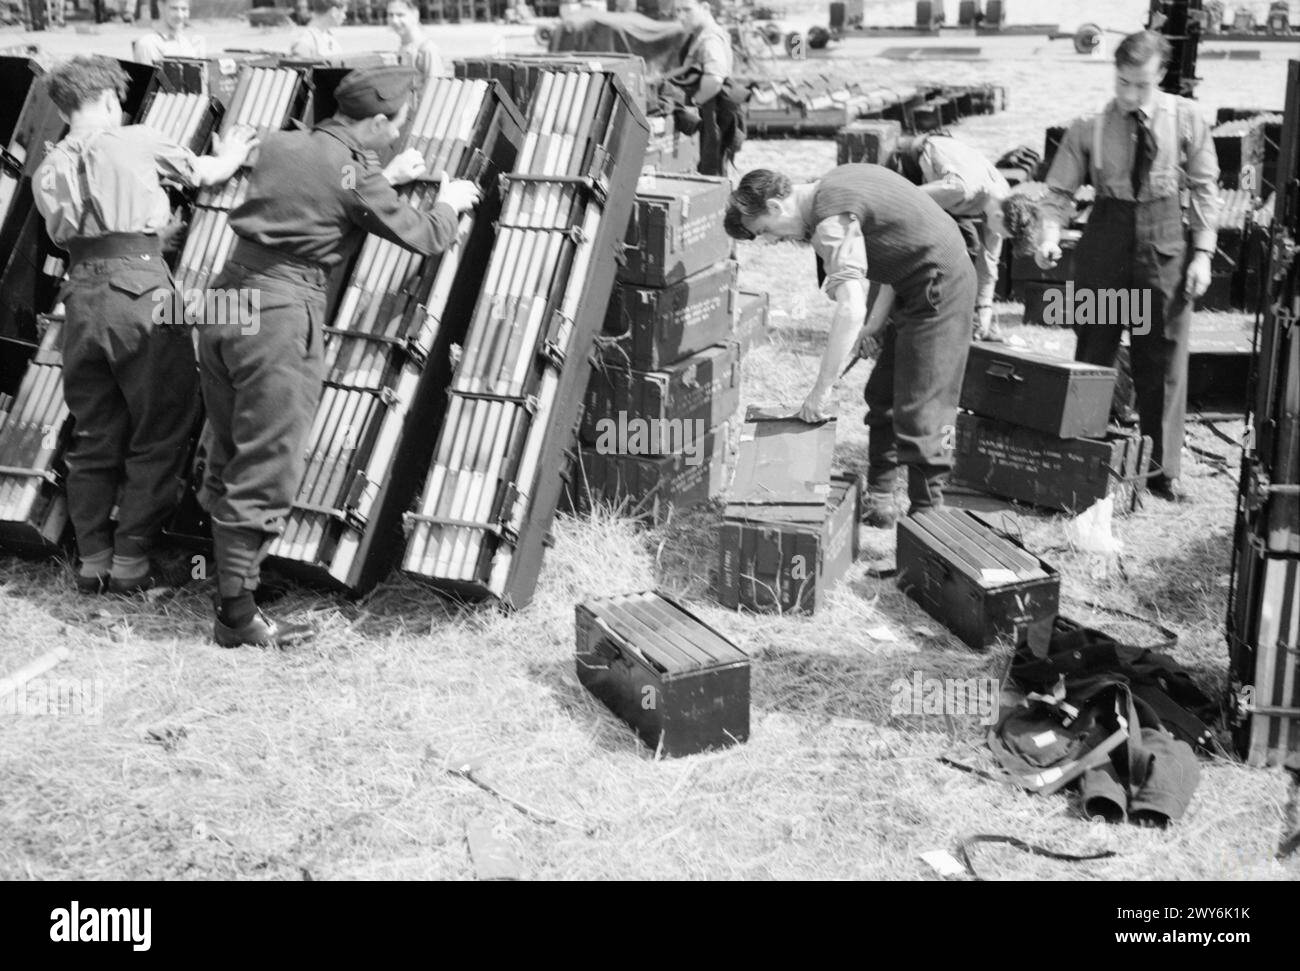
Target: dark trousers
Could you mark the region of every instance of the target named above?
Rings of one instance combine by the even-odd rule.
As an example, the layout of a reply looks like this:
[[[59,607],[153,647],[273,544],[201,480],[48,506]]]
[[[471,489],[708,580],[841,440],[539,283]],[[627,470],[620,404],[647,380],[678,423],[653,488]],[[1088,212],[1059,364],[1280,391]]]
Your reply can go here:
[[[1171,198],[1138,203],[1109,199],[1097,199],[1076,252],[1076,295],[1086,290],[1124,289],[1150,292],[1150,318],[1143,327],[1134,327],[1132,321],[1108,321],[1074,327],[1077,335],[1076,361],[1115,367],[1123,326],[1129,326],[1132,376],[1142,432],[1153,440],[1152,463],[1170,479],[1179,476],[1186,406],[1191,308],[1184,291],[1188,250],[1179,199]]]
[[[865,386],[868,429],[868,487],[872,493],[893,493],[899,463],[909,466],[909,496],[913,509],[942,504],[942,487],[951,468],[956,416],[970,342],[971,316],[976,294],[976,274],[969,261],[962,260],[941,271],[934,271],[925,283],[897,292],[892,321],[885,330],[881,352]]]
[[[257,294],[256,330],[227,325],[203,326],[200,338],[200,367],[203,397],[209,423],[207,475],[198,498],[211,515],[219,593],[227,598],[258,588],[261,562],[270,544],[281,533],[304,472],[305,450],[323,387],[322,329],[326,310],[326,276],[322,270],[293,265],[251,266],[240,264],[238,246],[225,270],[213,282],[210,289]]]
[[[715,176],[727,175],[727,165],[731,157],[730,146],[724,144],[723,134],[717,109],[717,102],[719,95],[696,107],[700,115],[700,125],[698,132],[700,143],[700,160],[697,169],[700,174]]]
[[[189,438],[197,417],[198,386],[191,330],[174,318],[174,286],[156,238],[122,236],[119,255],[100,255],[114,251],[111,240],[79,259],[76,244],[65,300],[65,323],[62,334],[64,396],[75,423],[73,439],[67,455],[67,487],[69,512],[83,558],[112,549],[121,556],[138,557],[148,553],[180,499]],[[109,516],[118,505],[116,530]]]

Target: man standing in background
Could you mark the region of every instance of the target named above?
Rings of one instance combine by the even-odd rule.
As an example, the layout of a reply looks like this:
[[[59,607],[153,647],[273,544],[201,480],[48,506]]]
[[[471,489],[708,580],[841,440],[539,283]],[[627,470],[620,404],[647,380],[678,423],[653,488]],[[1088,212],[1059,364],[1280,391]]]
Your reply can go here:
[[[202,37],[191,33],[187,30],[190,13],[189,0],[166,0],[163,10],[162,23],[149,33],[137,38],[133,44],[133,57],[136,62],[155,65],[165,57],[185,57],[206,58],[206,44]]]
[[[389,0],[387,7],[388,24],[398,36],[399,42],[398,58],[400,64],[413,67],[418,71],[422,82],[430,77],[441,76],[447,73],[438,47],[432,39],[426,35],[420,24],[418,4],[413,0]]]
[[[1115,95],[1098,114],[1075,119],[1063,138],[1046,181],[1051,192],[1043,217],[1042,238],[1035,257],[1042,268],[1054,267],[1061,257],[1060,229],[1074,215],[1074,193],[1089,175],[1097,197],[1075,254],[1075,290],[1150,289],[1152,318],[1130,332],[1132,371],[1142,432],[1153,440],[1152,462],[1158,471],[1148,485],[1153,494],[1170,502],[1186,498],[1179,481],[1187,391],[1191,303],[1208,288],[1221,204],[1217,184],[1219,169],[1210,129],[1193,101],[1159,91],[1158,85],[1171,48],[1160,34],[1140,32],[1125,37],[1115,50]],[[1104,320],[1090,326],[1077,326],[1076,360],[1114,367],[1123,327],[1135,321]],[[1181,196],[1185,187],[1191,200],[1185,216],[1192,236],[1190,259]]]
[[[347,7],[346,0],[312,0],[313,15],[309,24],[295,39],[290,51],[292,57],[308,60],[335,57],[342,55],[342,49],[334,31],[345,22]]]
[[[684,85],[700,115],[700,160],[698,172],[708,175],[725,175],[743,136],[743,106],[734,104],[727,95],[726,84],[734,69],[729,32],[715,21],[708,0],[675,0],[674,10],[678,20],[687,31],[689,39],[683,50],[681,70],[693,79]],[[693,81],[698,72],[698,82]]]

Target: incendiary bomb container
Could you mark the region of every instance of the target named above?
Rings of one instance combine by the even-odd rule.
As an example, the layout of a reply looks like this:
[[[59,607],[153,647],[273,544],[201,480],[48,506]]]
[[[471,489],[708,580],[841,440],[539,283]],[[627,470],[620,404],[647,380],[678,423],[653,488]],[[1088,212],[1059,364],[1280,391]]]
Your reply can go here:
[[[585,444],[596,444],[604,429],[632,422],[671,433],[655,435],[659,444],[635,450],[638,454],[661,454],[672,449],[664,446],[685,428],[710,429],[731,418],[739,406],[740,360],[737,343],[730,342],[701,351],[658,371],[637,371],[615,368],[600,369],[594,372],[587,388],[581,435]]]
[[[861,490],[857,477],[830,475],[836,427],[833,421],[816,426],[751,407],[741,434],[735,475],[718,535],[718,561],[713,594],[725,607],[764,610],[813,612],[825,593],[846,571],[858,553],[856,525],[860,514]]]
[[[658,175],[641,176],[638,182],[632,216],[625,241],[626,264],[619,272],[619,279],[625,283],[664,288],[730,257],[731,245],[723,226],[730,186],[727,179],[693,175]]]
[[[1116,512],[1132,511],[1145,489],[1151,449],[1151,438],[1136,432],[1110,432],[1099,438],[1062,439],[1039,431],[962,412],[958,414],[952,483],[1045,508],[1078,513],[1105,497],[1113,497]]]
[[[43,316],[38,322],[45,331],[37,348],[23,342],[0,339],[0,436],[0,542],[7,547],[35,552],[48,552],[56,549],[69,522],[62,478],[65,468],[62,456],[70,434],[71,423],[64,399],[60,332],[63,319]]]
[[[1047,432],[1059,438],[1097,437],[1105,434],[1116,376],[1113,368],[1070,361],[1026,350],[992,347],[977,342],[970,349],[960,402],[961,407],[976,414]]]
[[[731,260],[725,260],[665,288],[645,287],[621,283],[615,285],[599,343],[604,361],[608,364],[642,370],[655,370],[731,338],[735,324],[737,264]]]
[[[576,669],[580,683],[637,733],[647,745],[673,758],[745,742],[749,736],[750,660],[734,643],[670,598],[654,591],[581,602],[575,607]]]
[[[742,359],[754,347],[769,343],[770,300],[768,294],[745,291],[740,291],[736,311],[735,338],[739,345]]]
[[[897,586],[973,649],[984,650],[1003,636],[1017,642],[1024,636],[1035,651],[1045,651],[1059,606],[1059,577],[1053,568],[998,531],[985,518],[969,510],[940,507],[899,520],[897,531]]]
[[[604,500],[630,515],[658,525],[685,509],[702,504],[721,493],[725,487],[726,464],[729,424],[707,432],[687,450],[657,456],[617,455],[604,453],[596,446],[581,449],[570,487],[574,500],[570,504],[577,510],[588,509],[593,501]]]

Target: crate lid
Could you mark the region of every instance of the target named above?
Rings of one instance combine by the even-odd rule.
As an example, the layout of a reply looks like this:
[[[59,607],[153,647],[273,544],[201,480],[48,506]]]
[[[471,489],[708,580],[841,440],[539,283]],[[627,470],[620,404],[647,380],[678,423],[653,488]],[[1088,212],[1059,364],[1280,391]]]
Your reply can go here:
[[[655,590],[589,601],[585,604],[601,627],[625,648],[634,652],[651,667],[663,674],[675,674],[740,662],[748,662],[748,656],[732,642],[693,615],[678,603]]]
[[[835,439],[835,420],[812,426],[796,418],[769,412],[751,405],[742,427],[735,475],[727,498],[729,504],[786,505],[810,505],[823,509],[830,496],[831,463]]]
[[[1033,350],[1000,346],[995,348],[978,342],[971,345],[970,355],[972,359],[983,357],[994,361],[1003,360],[1013,364],[1028,365],[1066,371],[1082,375],[1103,375],[1113,377],[1116,373],[1114,368],[1066,359]]]
[[[730,184],[726,178],[699,175],[654,173],[640,176],[635,193],[638,198],[656,199],[690,197],[713,194],[717,194],[725,198],[730,190]]]
[[[819,530],[829,515],[843,503],[847,494],[859,481],[857,476],[839,475],[831,477],[827,501],[821,506],[807,503],[793,504],[756,504],[728,502],[724,509],[724,518],[728,520],[776,526],[791,526],[802,529],[808,527]]]
[[[969,510],[940,507],[920,512],[900,521],[900,527],[928,536],[936,549],[940,550],[953,565],[985,586],[1005,584],[1045,578],[1050,576],[1039,559],[994,529],[986,519]]]

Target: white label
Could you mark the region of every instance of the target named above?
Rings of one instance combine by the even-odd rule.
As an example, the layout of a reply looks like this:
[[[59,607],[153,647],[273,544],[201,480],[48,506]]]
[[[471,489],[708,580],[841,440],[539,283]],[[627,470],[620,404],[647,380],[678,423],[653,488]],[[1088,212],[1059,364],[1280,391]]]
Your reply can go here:
[[[942,876],[953,876],[966,873],[965,869],[947,850],[930,850],[919,855],[921,859]]]
[[[981,580],[985,583],[989,584],[1014,582],[1018,579],[1018,575],[1014,571],[1003,568],[995,569],[981,569]]]
[[[1055,743],[1058,738],[1054,731],[1050,729],[1031,737],[1035,745],[1039,748],[1044,748]]]

